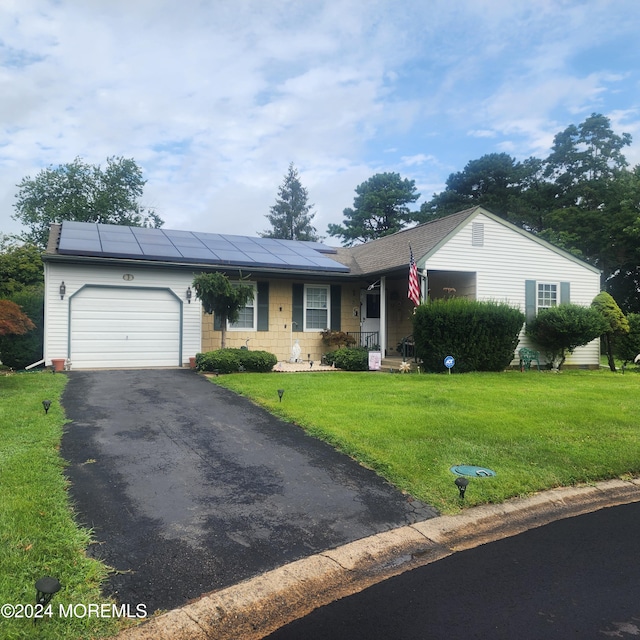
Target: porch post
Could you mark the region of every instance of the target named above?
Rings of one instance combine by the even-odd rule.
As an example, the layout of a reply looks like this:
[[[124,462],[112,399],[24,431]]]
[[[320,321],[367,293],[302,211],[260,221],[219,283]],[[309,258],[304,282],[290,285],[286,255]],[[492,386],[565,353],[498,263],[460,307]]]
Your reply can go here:
[[[380,347],[383,359],[386,355],[387,329],[387,315],[386,292],[386,276],[381,276],[380,283],[380,336],[379,334],[380,342]]]
[[[421,296],[421,301],[426,303],[428,296],[428,282],[427,269],[425,268],[420,274]]]

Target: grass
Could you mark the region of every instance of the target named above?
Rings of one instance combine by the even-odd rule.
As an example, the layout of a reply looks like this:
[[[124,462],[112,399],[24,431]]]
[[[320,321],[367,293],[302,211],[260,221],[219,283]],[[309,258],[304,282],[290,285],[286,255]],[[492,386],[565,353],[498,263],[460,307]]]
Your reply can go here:
[[[246,395],[272,412],[327,441],[378,472],[400,488],[450,514],[461,509],[449,468],[456,464],[474,464],[495,469],[497,477],[471,480],[465,506],[499,501],[553,487],[592,482],[605,478],[634,476],[640,473],[640,442],[637,421],[640,374],[630,369],[624,375],[603,370],[594,372],[470,374],[460,375],[391,375],[384,373],[238,374],[211,379],[217,383]],[[124,622],[111,618],[59,618],[58,606],[110,603],[99,592],[109,568],[85,555],[92,533],[75,524],[59,449],[65,418],[59,401],[67,377],[45,373],[27,373],[0,377],[0,604],[34,604],[36,579],[49,574],[59,579],[63,587],[52,601],[54,615],[33,625],[30,619],[2,619],[0,636],[7,640],[37,637],[43,640],[87,639],[113,635]],[[42,399],[54,401],[47,416],[43,411]],[[278,402],[277,388],[285,389],[282,403]]]
[[[100,594],[100,585],[107,575],[108,568],[84,554],[90,540],[90,532],[75,525],[68,494],[63,461],[58,451],[65,421],[59,400],[66,381],[66,376],[40,372],[0,376],[0,571],[0,604],[31,605],[35,603],[35,581],[44,576],[53,576],[61,582],[62,588],[52,601],[52,614],[34,624],[31,619],[2,618],[0,636],[5,640],[36,637],[40,640],[95,638],[115,633],[118,622],[114,619],[59,617],[59,605],[109,603]],[[46,416],[41,402],[45,399],[53,400],[49,412]]]
[[[640,430],[638,419],[640,376],[635,369],[623,375],[606,370],[592,371],[479,373],[459,375],[410,375],[381,373],[237,374],[211,379],[215,382],[246,396],[275,414],[331,444],[377,472],[399,488],[449,514],[461,509],[450,468],[460,463],[487,467],[498,472],[494,478],[471,479],[464,506],[501,502],[511,497],[528,495],[541,490],[640,474]],[[285,390],[281,404],[278,400],[277,387]]]

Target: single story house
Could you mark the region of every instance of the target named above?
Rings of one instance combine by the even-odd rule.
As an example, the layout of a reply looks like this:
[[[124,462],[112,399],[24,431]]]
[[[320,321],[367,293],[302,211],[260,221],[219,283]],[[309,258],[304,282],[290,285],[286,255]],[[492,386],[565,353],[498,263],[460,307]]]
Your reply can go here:
[[[231,280],[241,278],[254,288],[254,298],[243,311],[238,322],[227,328],[227,346],[267,350],[286,362],[298,346],[302,359],[319,361],[326,348],[319,333],[326,328],[351,333],[360,344],[380,347],[384,354],[395,355],[398,344],[412,332],[413,303],[407,298],[410,250],[418,266],[423,300],[454,296],[505,302],[521,309],[530,318],[541,308],[567,302],[588,306],[601,289],[599,270],[478,206],[357,246],[339,249],[321,243],[73,222],[52,225],[45,255],[45,323],[44,358],[47,365],[54,359],[65,359],[71,368],[124,368],[185,366],[196,353],[220,348],[220,323],[204,313],[192,287],[193,276],[204,271],[223,271]],[[597,339],[568,358],[566,366],[598,367],[600,343]]]

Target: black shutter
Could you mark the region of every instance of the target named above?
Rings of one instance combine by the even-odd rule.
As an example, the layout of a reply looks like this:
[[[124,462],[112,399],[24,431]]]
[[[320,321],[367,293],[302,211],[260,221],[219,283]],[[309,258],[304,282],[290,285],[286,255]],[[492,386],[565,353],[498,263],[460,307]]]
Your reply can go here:
[[[337,331],[341,330],[341,285],[331,285],[331,311],[330,326],[331,330]]]
[[[536,294],[537,290],[536,285],[536,281],[532,280],[525,280],[525,311],[526,321],[529,322],[535,318],[536,314]]]
[[[269,331],[269,282],[257,282],[257,331]]]
[[[292,323],[294,323],[292,329],[295,332],[300,332],[304,330],[303,322],[304,314],[303,306],[304,304],[304,284],[292,283]]]

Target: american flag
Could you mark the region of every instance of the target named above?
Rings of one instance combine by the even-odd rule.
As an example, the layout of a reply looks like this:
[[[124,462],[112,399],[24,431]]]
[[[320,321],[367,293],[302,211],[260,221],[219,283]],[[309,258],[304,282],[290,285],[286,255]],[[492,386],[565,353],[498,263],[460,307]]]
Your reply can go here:
[[[421,294],[417,268],[411,247],[410,248],[410,263],[408,289],[408,297],[413,303],[417,307],[420,303]]]

